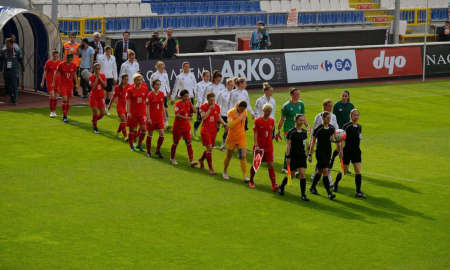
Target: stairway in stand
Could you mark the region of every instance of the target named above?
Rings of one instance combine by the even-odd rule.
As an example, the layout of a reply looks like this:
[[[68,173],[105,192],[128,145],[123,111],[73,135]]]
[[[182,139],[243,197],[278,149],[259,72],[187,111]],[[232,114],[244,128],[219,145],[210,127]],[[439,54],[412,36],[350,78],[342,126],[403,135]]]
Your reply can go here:
[[[349,4],[350,8],[352,8],[360,10],[364,10],[364,14],[366,19],[369,21],[376,23],[376,26],[389,26],[391,21],[393,20],[393,16],[388,14],[388,12],[386,11],[379,10],[380,7],[379,4],[372,0],[349,0]]]

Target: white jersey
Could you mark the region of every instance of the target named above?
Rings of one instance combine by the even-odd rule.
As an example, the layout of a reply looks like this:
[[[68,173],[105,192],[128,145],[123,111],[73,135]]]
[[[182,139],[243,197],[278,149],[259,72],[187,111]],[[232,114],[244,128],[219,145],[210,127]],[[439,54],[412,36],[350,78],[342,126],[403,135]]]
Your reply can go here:
[[[153,81],[157,79],[160,80],[161,84],[160,90],[163,91],[165,97],[166,96],[171,92],[170,87],[169,80],[167,72],[164,70],[163,74],[158,71],[156,71],[151,75],[150,80],[150,85],[151,85]]]
[[[248,93],[246,89],[238,90],[240,89],[236,89],[232,91],[231,103],[232,107],[236,107],[234,106],[241,101],[245,101],[247,104],[247,110],[254,116],[255,114],[251,106]]]
[[[206,82],[202,80],[203,81],[198,82],[195,87],[193,93],[196,100],[197,101],[196,106],[198,108],[206,101],[205,98],[205,93],[208,86],[211,85],[211,82]],[[217,96],[216,99],[217,101]]]
[[[322,116],[323,112],[321,112],[317,114],[314,119],[312,131],[313,131],[318,127],[323,124],[323,120]],[[340,128],[339,127],[337,123],[337,119],[335,114],[331,113],[331,118],[330,125],[332,125],[336,130]],[[310,138],[310,142],[312,139],[312,135]]]
[[[194,89],[197,83],[195,76],[192,72],[187,73],[181,72],[176,78],[175,84],[173,90],[173,92],[171,96],[172,100],[175,100],[175,98],[178,98],[179,93],[183,90],[188,90],[190,98],[194,98]]]
[[[206,102],[206,97],[209,92],[213,92],[217,98],[218,96],[222,91],[226,91],[226,89],[224,85],[222,83],[216,84],[211,83],[207,88],[206,86],[206,90],[204,94],[204,99]]]
[[[273,108],[270,117],[274,119],[275,119],[276,106],[276,102],[274,98],[272,97],[271,96],[268,100],[267,98],[264,94],[263,96],[257,99],[255,106],[255,118],[261,117],[264,115],[263,110],[262,111],[264,105],[267,103],[271,104]]]
[[[117,69],[116,61],[114,56],[112,55],[111,54],[109,58],[104,54],[99,54],[101,55],[97,55],[97,62],[100,63],[101,67],[101,73],[104,73],[107,79],[113,79],[116,81],[118,80]]]
[[[126,62],[125,62],[121,65],[120,74],[119,76],[123,76],[121,75],[126,74],[128,75],[128,83],[131,84],[135,81],[133,81],[133,77],[139,70],[139,65],[137,61],[133,61],[132,63],[127,60]]]
[[[221,116],[225,116],[226,117],[229,110],[233,108],[234,106],[231,105],[231,97],[232,91],[231,91],[227,89],[224,91],[222,91],[216,99],[216,102],[219,106],[221,110]]]

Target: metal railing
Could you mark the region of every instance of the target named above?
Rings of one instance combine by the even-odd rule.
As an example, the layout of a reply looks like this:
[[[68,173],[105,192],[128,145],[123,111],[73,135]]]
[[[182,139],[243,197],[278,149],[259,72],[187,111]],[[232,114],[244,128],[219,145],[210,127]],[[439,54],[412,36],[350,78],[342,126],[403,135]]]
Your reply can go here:
[[[67,38],[69,34],[75,32],[78,38],[82,38],[92,36],[96,31],[104,35],[106,31],[105,22],[105,18],[101,17],[86,17],[84,18],[79,18],[75,19],[67,18],[59,18],[57,21],[58,28],[61,38]]]

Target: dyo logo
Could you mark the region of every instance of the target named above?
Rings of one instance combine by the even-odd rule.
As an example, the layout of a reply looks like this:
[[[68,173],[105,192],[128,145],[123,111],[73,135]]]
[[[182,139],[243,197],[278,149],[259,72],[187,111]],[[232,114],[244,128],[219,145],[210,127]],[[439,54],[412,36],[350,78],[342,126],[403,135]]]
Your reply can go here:
[[[385,57],[385,50],[382,50],[379,57],[376,57],[373,61],[373,67],[377,69],[387,68],[390,75],[394,73],[394,69],[395,67],[400,68],[406,67],[405,66],[407,62],[406,58],[403,56],[390,56]]]
[[[244,77],[248,81],[253,81],[253,77],[255,81],[263,80],[267,81],[271,80],[275,74],[275,65],[271,60],[267,58],[257,59],[238,60],[234,60],[234,70],[231,65],[230,60],[225,60],[221,72],[224,78],[230,77]],[[267,67],[265,70],[265,65]]]

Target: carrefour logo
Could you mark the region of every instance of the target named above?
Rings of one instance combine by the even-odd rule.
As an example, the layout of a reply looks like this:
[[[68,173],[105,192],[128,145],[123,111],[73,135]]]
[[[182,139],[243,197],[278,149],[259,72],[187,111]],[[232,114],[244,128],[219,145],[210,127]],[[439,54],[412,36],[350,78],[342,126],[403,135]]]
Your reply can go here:
[[[321,69],[327,72],[331,71],[333,68],[334,67],[338,72],[345,71],[351,71],[352,67],[352,63],[350,59],[339,59],[335,60],[334,65],[333,64],[331,61],[327,60],[321,63]]]

